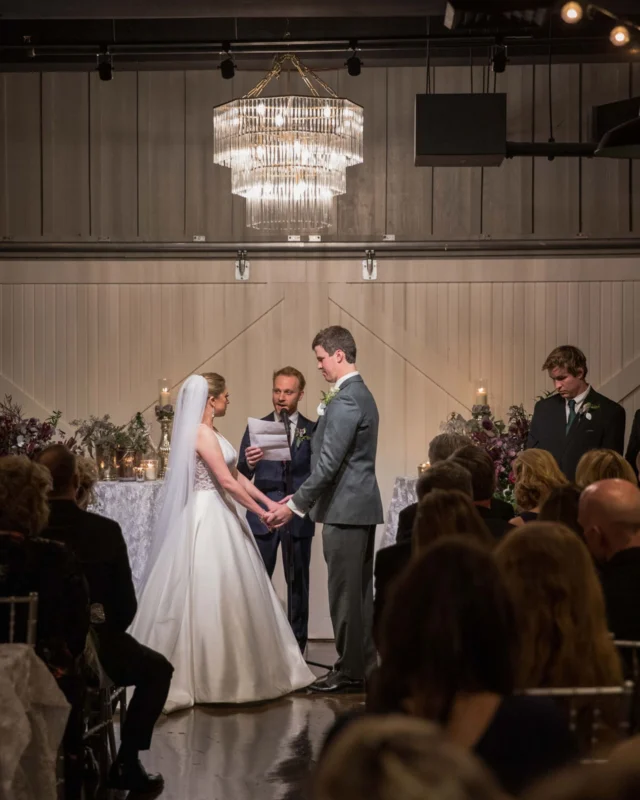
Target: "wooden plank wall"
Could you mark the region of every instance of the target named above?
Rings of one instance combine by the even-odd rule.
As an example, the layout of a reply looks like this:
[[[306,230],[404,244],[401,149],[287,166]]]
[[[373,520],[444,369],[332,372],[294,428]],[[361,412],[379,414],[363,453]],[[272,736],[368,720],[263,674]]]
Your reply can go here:
[[[95,73],[0,73],[0,238],[21,241],[191,241],[194,235],[204,235],[207,241],[257,241],[268,236],[245,228],[244,201],[230,196],[230,172],[212,164],[211,107],[242,95],[257,82],[260,73],[240,70],[232,81],[224,81],[217,70],[206,72],[116,72],[112,82],[101,82]],[[631,202],[633,188],[638,186],[640,166],[635,162],[612,160],[521,158],[507,161],[499,168],[415,168],[413,164],[414,96],[426,88],[426,69],[421,67],[367,68],[355,79],[342,70],[322,74],[336,90],[365,106],[365,163],[348,171],[348,193],[336,202],[334,229],[327,238],[343,241],[376,240],[391,232],[400,240],[418,241],[431,239],[619,237],[640,235],[640,204]],[[558,142],[590,139],[590,106],[627,97],[640,90],[640,65],[616,64],[554,65],[551,70],[552,104],[549,108],[549,71],[546,65],[526,66],[512,65],[496,80],[496,89],[508,94],[508,136],[515,141],[547,141],[551,133]],[[434,92],[480,92],[488,76],[483,67],[435,67],[430,81]],[[300,91],[299,78],[285,76],[269,85],[267,94]]]

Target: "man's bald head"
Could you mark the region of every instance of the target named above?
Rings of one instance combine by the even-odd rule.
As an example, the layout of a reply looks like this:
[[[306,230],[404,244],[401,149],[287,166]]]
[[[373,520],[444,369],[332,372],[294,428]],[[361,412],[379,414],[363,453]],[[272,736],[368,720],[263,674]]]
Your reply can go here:
[[[632,546],[640,546],[640,489],[627,481],[619,479],[608,479],[591,484],[582,493],[579,506],[579,521],[583,529],[587,544],[594,557],[599,560],[608,560],[619,551]]]
[[[75,455],[65,446],[61,444],[54,444],[46,448],[36,456],[36,461],[47,468],[53,477],[53,486],[49,497],[67,497],[74,498],[78,484]]]

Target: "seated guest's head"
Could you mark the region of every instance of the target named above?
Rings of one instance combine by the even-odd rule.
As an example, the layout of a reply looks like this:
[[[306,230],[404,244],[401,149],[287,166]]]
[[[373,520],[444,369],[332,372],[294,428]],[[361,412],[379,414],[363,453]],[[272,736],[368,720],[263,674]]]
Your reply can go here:
[[[498,797],[498,789],[484,766],[469,753],[446,740],[436,726],[423,720],[391,715],[383,717],[363,718],[353,723],[335,739],[321,759],[314,777],[311,796],[315,800],[423,800],[427,798],[446,800],[491,800]]]
[[[521,688],[535,688],[614,685],[621,682],[620,662],[608,629],[601,586],[587,548],[575,533],[559,523],[534,522],[515,530],[501,541],[495,551],[495,557],[513,602],[519,636],[517,667],[517,685]]]
[[[626,459],[614,450],[608,449],[595,449],[586,452],[581,458],[576,468],[576,483],[581,490],[598,481],[609,479],[620,479],[625,480],[637,486],[638,482],[632,467]]]
[[[95,502],[95,498],[93,490],[98,480],[98,472],[96,462],[92,459],[82,456],[76,457],[76,470],[78,478],[78,487],[76,495],[76,501],[79,507],[86,510],[87,507]]]
[[[539,521],[560,522],[582,537],[583,533],[582,528],[578,520],[578,511],[581,492],[574,484],[567,484],[555,488],[551,491],[542,505],[538,519]]]
[[[473,496],[473,490],[471,474],[465,467],[448,460],[437,463],[419,477],[416,487],[418,501],[432,491],[438,489],[446,491],[456,489],[471,497]]]
[[[49,516],[48,495],[52,485],[52,480],[48,470],[24,456],[5,456],[0,459],[0,529],[7,531],[17,531],[30,536],[37,536],[47,525]]]
[[[552,490],[557,487],[568,483],[552,454],[545,450],[533,448],[520,452],[514,461],[513,468],[515,479],[514,494],[516,502],[519,508],[526,511],[530,511],[538,509]]]
[[[431,466],[447,459],[459,448],[469,443],[470,440],[461,434],[443,433],[438,435],[431,440],[428,450],[428,459]]]
[[[467,444],[456,451],[449,460],[466,468],[471,474],[473,493],[473,499],[475,503],[490,507],[490,502],[496,488],[495,466],[493,460],[486,450],[473,444]]]
[[[515,633],[512,605],[504,582],[490,552],[468,538],[452,536],[440,540],[412,561],[395,587],[382,616],[380,642],[381,667],[374,675],[367,701],[371,711],[403,711],[444,724],[448,722],[457,693],[492,693],[502,696],[512,693],[514,679],[512,662]]]
[[[76,466],[76,457],[65,445],[55,444],[47,447],[36,456],[36,461],[50,472],[52,479],[52,488],[50,494],[50,499],[68,499],[75,500],[78,486],[78,476]]]
[[[640,490],[627,481],[619,479],[608,479],[591,484],[583,492],[580,499],[579,518],[588,548],[595,559],[602,562],[607,561],[620,551],[632,547],[640,546]]]
[[[423,497],[418,506],[412,537],[412,549],[414,556],[422,553],[434,542],[443,537],[457,534],[474,539],[479,543],[489,548],[493,547],[494,540],[469,496],[458,490],[444,491],[436,488]]]

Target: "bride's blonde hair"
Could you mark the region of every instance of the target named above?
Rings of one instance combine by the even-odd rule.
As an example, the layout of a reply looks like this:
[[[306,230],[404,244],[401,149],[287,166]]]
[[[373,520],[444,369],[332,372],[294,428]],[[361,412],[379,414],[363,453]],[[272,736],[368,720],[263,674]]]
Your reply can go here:
[[[219,396],[225,391],[226,386],[226,382],[224,377],[216,373],[202,373],[202,377],[207,381],[208,387],[208,393],[209,397],[217,398]]]

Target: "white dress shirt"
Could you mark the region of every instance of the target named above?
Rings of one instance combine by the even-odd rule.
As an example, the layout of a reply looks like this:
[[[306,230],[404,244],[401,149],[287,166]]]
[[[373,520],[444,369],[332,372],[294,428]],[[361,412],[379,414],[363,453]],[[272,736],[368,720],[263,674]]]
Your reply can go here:
[[[575,412],[578,416],[581,407],[585,400],[591,388],[590,384],[585,391],[579,395],[574,398],[575,402]],[[566,422],[568,422],[570,413],[569,403],[569,399],[565,399]]]
[[[344,375],[336,381],[336,382],[331,388],[331,390],[339,389],[342,384],[347,380],[359,374],[357,370]],[[304,517],[305,513],[301,512],[296,506],[292,500],[287,501],[287,505],[293,512],[295,514],[300,517]]]
[[[299,417],[299,413],[297,410],[289,416],[290,426],[290,444],[292,448],[295,442],[295,438]],[[274,411],[274,418],[276,422],[282,422],[281,415],[277,412]]]

